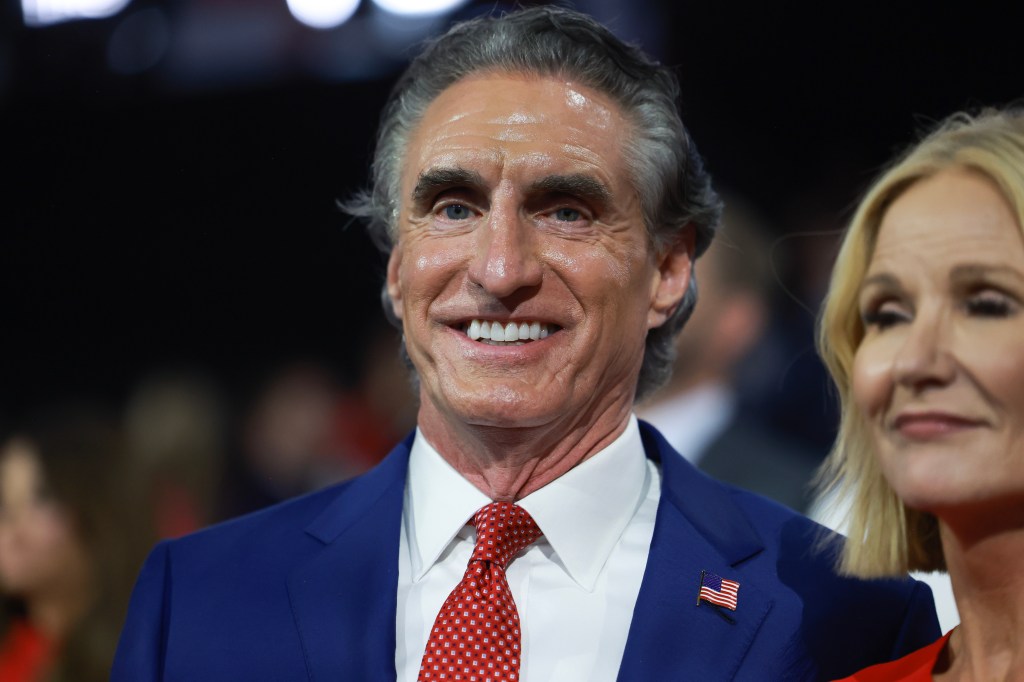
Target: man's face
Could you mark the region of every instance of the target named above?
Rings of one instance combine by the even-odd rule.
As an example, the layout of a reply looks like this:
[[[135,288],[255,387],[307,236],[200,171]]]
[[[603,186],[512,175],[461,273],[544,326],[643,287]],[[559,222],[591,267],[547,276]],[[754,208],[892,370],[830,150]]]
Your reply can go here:
[[[633,130],[615,102],[588,87],[554,78],[492,72],[469,77],[449,87],[429,107],[410,139],[403,168],[398,241],[389,261],[387,282],[396,315],[402,320],[408,352],[419,373],[421,385],[420,427],[467,424],[506,427],[562,426],[585,427],[606,419],[622,421],[631,407],[648,329],[662,324],[685,292],[692,251],[692,232],[664,254],[654,253],[644,227],[638,194],[631,181],[622,150]]]

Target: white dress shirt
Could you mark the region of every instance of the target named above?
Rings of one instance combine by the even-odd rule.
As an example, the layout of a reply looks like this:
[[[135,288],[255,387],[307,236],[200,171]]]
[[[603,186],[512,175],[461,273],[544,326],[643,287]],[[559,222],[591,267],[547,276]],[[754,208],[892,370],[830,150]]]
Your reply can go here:
[[[660,493],[660,469],[646,458],[635,416],[631,416],[625,432],[606,448],[541,489],[518,501],[536,522],[545,535],[513,560],[505,573],[520,617],[522,635],[521,680],[529,681],[591,682],[616,680],[648,556]],[[399,559],[396,665],[399,682],[415,682],[431,628],[443,602],[463,577],[475,543],[475,529],[467,524],[477,510],[492,500],[455,471],[417,431],[411,453],[405,493]]]

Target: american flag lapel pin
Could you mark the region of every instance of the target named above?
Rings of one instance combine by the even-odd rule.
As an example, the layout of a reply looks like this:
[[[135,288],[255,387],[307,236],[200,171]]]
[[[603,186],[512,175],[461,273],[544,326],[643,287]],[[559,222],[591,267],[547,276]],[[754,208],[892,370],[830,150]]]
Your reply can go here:
[[[733,611],[737,610],[739,582],[733,580],[725,579],[713,573],[702,570],[699,590],[697,600],[697,605],[704,601],[716,607],[723,607]],[[729,622],[735,622],[718,608],[715,609]]]

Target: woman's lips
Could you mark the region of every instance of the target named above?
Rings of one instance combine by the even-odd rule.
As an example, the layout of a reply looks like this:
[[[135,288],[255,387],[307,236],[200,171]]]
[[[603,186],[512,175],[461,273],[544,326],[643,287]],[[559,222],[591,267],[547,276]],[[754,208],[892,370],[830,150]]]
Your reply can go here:
[[[927,440],[939,438],[981,426],[983,422],[958,415],[940,412],[903,413],[894,420],[893,427],[903,436],[912,440]]]

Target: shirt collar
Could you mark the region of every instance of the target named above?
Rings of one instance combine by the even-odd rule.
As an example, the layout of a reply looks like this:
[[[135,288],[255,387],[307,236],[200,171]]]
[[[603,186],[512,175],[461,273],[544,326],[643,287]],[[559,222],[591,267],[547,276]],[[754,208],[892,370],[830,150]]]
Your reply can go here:
[[[404,521],[408,540],[413,580],[418,581],[426,574],[455,536],[468,522],[478,509],[492,501],[454,469],[423,436],[417,428],[410,454]]]
[[[651,483],[636,418],[632,414],[623,433],[605,448],[557,479],[517,502],[534,518],[564,569],[584,589],[592,591],[599,575],[622,533],[635,514]],[[460,475],[417,431],[410,456],[405,519],[414,581],[420,580],[477,510],[492,500]]]

